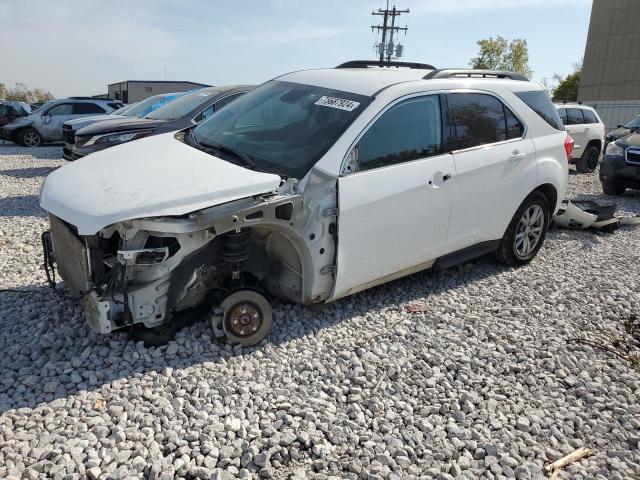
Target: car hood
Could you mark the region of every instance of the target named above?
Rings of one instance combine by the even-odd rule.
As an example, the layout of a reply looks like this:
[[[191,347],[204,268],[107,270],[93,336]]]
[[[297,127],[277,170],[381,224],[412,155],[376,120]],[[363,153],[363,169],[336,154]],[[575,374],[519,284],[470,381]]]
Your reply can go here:
[[[117,119],[107,120],[82,128],[77,131],[77,135],[82,136],[90,136],[126,131],[148,129],[153,129],[166,122],[165,121],[134,117],[120,117]]]
[[[101,121],[122,119],[123,117],[119,115],[109,114],[104,115],[99,115],[75,119],[64,122],[65,125],[71,125],[75,131],[76,130],[85,126]]]
[[[43,209],[75,226],[81,235],[92,235],[105,227],[118,222],[139,218],[182,215],[208,207],[255,195],[274,191],[279,187],[281,179],[278,175],[253,171],[226,161],[189,146],[174,138],[174,134],[168,133],[138,140],[95,153],[60,168],[50,174],[45,181],[40,194],[40,204]]]
[[[12,122],[7,124],[3,126],[4,129],[9,130],[14,130],[14,129],[23,127],[28,126],[33,124],[33,119],[29,117],[31,116],[25,116],[27,117],[22,117],[18,118]]]
[[[620,138],[629,134],[630,133],[630,129],[626,128],[618,128],[614,130],[613,130],[607,134],[608,139],[609,138]]]
[[[629,135],[618,141],[618,144],[620,144],[624,147],[630,146],[633,147],[640,147],[640,134],[636,133]]]

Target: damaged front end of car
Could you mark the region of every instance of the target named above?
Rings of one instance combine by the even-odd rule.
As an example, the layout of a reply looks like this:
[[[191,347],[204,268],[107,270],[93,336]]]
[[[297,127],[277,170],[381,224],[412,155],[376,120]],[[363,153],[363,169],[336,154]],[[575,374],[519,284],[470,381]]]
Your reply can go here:
[[[70,293],[83,302],[87,321],[93,330],[103,334],[136,325],[155,332],[177,323],[182,316],[195,315],[209,318],[215,334],[237,344],[252,345],[263,339],[271,324],[270,297],[279,297],[298,303],[313,303],[328,299],[333,285],[332,275],[322,275],[335,256],[336,226],[332,213],[336,208],[335,179],[312,175],[302,196],[295,180],[285,181],[277,191],[233,201],[180,216],[154,217],[122,221],[103,228],[93,235],[80,235],[74,226],[50,213],[50,231],[44,235],[45,267],[55,264]]]

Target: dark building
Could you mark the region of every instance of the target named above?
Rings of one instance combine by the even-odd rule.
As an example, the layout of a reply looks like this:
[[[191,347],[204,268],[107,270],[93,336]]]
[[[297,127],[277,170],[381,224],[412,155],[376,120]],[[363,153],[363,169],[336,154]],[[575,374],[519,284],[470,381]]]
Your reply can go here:
[[[187,81],[150,81],[128,80],[126,81],[110,84],[109,83],[107,96],[112,99],[119,100],[125,103],[131,103],[143,100],[153,95],[165,93],[181,92],[211,86],[209,85]]]
[[[607,126],[614,127],[620,123],[625,123],[640,112],[640,0],[593,0],[588,37],[584,57],[583,69],[578,100],[597,109]]]

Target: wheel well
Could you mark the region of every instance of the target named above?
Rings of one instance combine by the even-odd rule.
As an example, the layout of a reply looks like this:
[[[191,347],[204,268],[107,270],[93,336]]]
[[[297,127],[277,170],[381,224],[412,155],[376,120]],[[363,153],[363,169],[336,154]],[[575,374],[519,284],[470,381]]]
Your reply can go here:
[[[588,142],[587,147],[592,146],[594,146],[599,149],[598,150],[601,154],[602,152],[602,144],[601,140],[597,139],[595,139]]]
[[[533,192],[539,192],[543,194],[546,198],[549,205],[550,211],[551,216],[555,211],[557,200],[557,190],[553,185],[549,184],[544,184],[537,187]]]

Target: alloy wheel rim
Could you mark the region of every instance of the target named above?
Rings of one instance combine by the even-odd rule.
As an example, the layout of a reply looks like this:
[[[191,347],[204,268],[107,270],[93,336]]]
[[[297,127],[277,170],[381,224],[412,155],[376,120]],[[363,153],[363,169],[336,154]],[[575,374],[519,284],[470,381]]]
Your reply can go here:
[[[523,214],[517,227],[514,242],[515,253],[521,258],[526,258],[532,254],[538,246],[542,237],[544,226],[544,212],[541,206],[536,204],[528,208]]]
[[[38,135],[34,132],[27,132],[24,136],[25,144],[26,142],[27,146],[34,147],[39,145],[40,144],[40,140]]]

